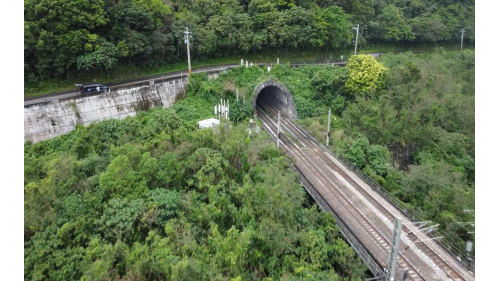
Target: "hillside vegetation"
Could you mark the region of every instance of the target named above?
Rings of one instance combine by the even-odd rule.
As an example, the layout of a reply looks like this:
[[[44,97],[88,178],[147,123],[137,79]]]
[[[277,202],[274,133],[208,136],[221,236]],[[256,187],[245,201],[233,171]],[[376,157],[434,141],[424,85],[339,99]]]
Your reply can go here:
[[[474,221],[474,217],[462,211],[475,209],[475,91],[474,87],[475,57],[471,51],[449,53],[445,52],[415,55],[410,53],[382,56],[379,63],[367,56],[358,56],[344,69],[324,69],[317,67],[306,67],[315,89],[315,96],[324,104],[316,115],[298,121],[311,131],[316,138],[324,144],[327,121],[327,107],[331,107],[333,112],[331,149],[344,155],[355,165],[415,211],[421,218],[439,223],[440,232],[448,241],[452,241],[458,249],[465,252],[465,241],[474,241],[473,228],[461,226],[458,222]]]
[[[121,121],[109,120],[83,127],[65,135],[33,145],[25,144],[24,280],[313,280],[364,280],[366,268],[349,245],[341,237],[333,216],[320,211],[297,181],[297,177],[266,134],[250,139],[246,131],[247,123],[234,124],[229,130],[224,124],[217,130],[196,130],[195,122],[210,116],[219,94],[205,100],[197,83],[191,83],[187,98],[168,109],[158,108]]]
[[[358,280],[365,277],[366,268],[340,236],[332,216],[321,212],[296,181],[285,160],[263,132],[257,139],[250,139],[245,129],[252,114],[251,100],[256,86],[267,79],[276,79],[285,85],[293,95],[301,124],[324,144],[328,107],[333,111],[331,149],[343,155],[423,218],[440,224],[439,230],[453,246],[463,251],[466,241],[474,241],[474,236],[457,222],[474,221],[462,210],[475,208],[474,91],[475,55],[471,52],[437,52],[429,54],[384,55],[378,60],[362,55],[353,57],[346,67],[308,66],[293,69],[286,65],[275,65],[269,73],[258,67],[232,69],[217,79],[208,80],[206,74],[193,74],[187,87],[187,98],[168,109],[155,109],[124,120],[109,120],[77,129],[69,134],[36,144],[25,144],[25,213],[25,280],[304,280]],[[196,121],[213,116],[213,107],[220,98],[228,99],[231,106],[231,130],[224,125],[217,130],[196,130]],[[240,91],[236,103],[236,89]]]

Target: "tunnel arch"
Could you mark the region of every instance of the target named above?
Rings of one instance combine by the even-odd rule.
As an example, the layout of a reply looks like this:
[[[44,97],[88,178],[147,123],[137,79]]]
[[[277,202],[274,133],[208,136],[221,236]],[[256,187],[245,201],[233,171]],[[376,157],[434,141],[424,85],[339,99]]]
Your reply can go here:
[[[284,85],[277,81],[271,79],[263,82],[256,86],[254,91],[253,102],[253,108],[255,113],[255,111],[259,96],[260,94],[268,95],[273,98],[276,103],[281,107],[281,112],[291,120],[297,120],[298,116],[294,100],[291,93]]]

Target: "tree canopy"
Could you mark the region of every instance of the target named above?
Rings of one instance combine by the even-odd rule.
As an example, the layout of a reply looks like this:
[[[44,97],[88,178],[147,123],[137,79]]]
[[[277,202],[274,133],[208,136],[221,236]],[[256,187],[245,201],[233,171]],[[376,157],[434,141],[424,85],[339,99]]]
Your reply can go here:
[[[369,55],[358,55],[350,58],[347,66],[349,69],[349,76],[346,82],[345,87],[347,91],[356,95],[367,95],[375,92],[383,87],[384,75],[388,69],[382,64]]]
[[[35,144],[25,144],[24,276],[25,280],[291,280],[363,280],[367,269],[354,251],[343,239],[332,215],[322,212],[301,186],[285,159],[266,134],[250,138],[247,131],[249,113],[244,115],[246,105],[240,99],[240,112],[230,117],[243,116],[229,129],[223,124],[218,128],[197,130],[196,121],[212,116],[213,103],[223,96],[235,104],[234,93],[223,89],[223,79],[207,80],[207,74],[192,75],[188,88],[188,97],[167,109],[158,108],[121,120],[108,120],[77,129],[68,134]],[[247,73],[247,78],[263,74],[255,68]]]
[[[475,15],[475,1],[458,2],[452,1],[403,0],[389,1],[357,0],[353,1],[337,0],[276,0],[272,1],[260,0],[243,1],[229,0],[175,0],[171,1],[151,0],[64,0],[60,1],[44,0],[24,0],[24,56],[25,74],[32,82],[37,78],[63,77],[70,72],[97,71],[108,74],[120,66],[135,64],[148,67],[175,63],[186,58],[186,49],[183,32],[187,26],[192,31],[191,52],[193,59],[204,59],[234,54],[238,55],[276,51],[330,50],[352,46],[353,33],[351,27],[358,23],[362,28],[360,39],[373,43],[386,43],[420,41],[434,42],[445,40],[460,41],[460,30],[465,29],[465,41],[474,41]]]
[[[331,74],[327,76],[323,74],[326,70],[310,67],[306,70],[317,90],[314,97],[320,99],[330,98],[332,92],[344,101],[342,108],[331,105],[336,119],[332,121],[332,150],[342,154],[351,162],[417,213],[420,217],[440,224],[440,234],[446,238],[442,242],[465,253],[465,241],[475,241],[470,232],[474,231],[458,223],[475,220],[462,210],[475,208],[475,142],[474,53],[469,51],[457,52],[446,52],[439,50],[433,53],[415,55],[411,53],[383,55],[378,61],[368,56],[354,56],[344,70],[329,70]],[[320,104],[316,109],[320,114],[312,114],[300,122],[321,141],[325,139],[327,107]],[[342,83],[345,88],[344,94],[335,92],[342,89]]]

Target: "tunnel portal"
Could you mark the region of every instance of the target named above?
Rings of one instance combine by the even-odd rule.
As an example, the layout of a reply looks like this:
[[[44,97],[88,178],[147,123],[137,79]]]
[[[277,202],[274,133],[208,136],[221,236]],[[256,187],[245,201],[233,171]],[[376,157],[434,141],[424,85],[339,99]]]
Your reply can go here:
[[[254,109],[254,113],[256,105],[261,104],[265,107],[271,106],[282,112],[280,113],[292,120],[298,120],[297,112],[293,98],[289,90],[285,86],[278,82],[273,80],[269,80],[257,86],[254,92],[253,103]]]

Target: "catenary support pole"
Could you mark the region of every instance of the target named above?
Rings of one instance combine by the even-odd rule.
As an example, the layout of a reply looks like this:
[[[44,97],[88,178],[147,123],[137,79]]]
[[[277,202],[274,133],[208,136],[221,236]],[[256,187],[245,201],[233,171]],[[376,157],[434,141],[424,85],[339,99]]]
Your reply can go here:
[[[278,111],[278,120],[277,129],[276,140],[277,146],[279,149],[279,144],[280,128],[280,111]]]
[[[395,225],[393,231],[393,239],[391,244],[391,248],[388,257],[388,270],[385,281],[395,281],[394,277],[395,275],[398,252],[402,227],[402,221],[399,217],[395,217]]]
[[[328,122],[326,143],[326,147],[328,148],[330,136],[330,127],[331,113],[331,109],[329,109],[328,116]]]

